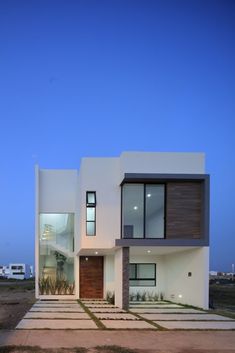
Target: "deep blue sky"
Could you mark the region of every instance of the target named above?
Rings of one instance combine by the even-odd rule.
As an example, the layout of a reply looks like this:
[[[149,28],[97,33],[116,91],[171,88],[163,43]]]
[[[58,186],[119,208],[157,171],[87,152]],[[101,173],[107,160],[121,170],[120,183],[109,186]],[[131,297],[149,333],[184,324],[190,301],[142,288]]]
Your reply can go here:
[[[76,1],[9,0],[0,2],[0,183],[0,263],[21,261],[30,263],[34,262],[34,164],[36,160],[43,168],[78,168],[82,156],[117,156],[124,150],[161,151],[201,151],[206,153],[207,171],[211,176],[211,269],[230,271],[235,259],[235,228],[234,224],[235,172],[235,2],[226,0],[171,0],[118,0]]]

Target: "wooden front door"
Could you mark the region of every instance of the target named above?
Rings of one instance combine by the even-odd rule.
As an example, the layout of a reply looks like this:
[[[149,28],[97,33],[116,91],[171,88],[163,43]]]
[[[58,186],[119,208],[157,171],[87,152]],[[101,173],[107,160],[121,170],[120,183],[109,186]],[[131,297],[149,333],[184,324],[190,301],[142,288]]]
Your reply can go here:
[[[103,256],[80,256],[80,298],[103,298]]]

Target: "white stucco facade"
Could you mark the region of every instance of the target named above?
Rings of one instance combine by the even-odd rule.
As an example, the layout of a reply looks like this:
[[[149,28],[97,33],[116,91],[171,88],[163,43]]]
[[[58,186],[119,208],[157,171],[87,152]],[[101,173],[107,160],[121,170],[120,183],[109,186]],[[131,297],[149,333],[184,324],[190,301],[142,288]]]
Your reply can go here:
[[[143,175],[148,181],[148,174],[152,178],[161,175],[174,175],[174,180],[183,175],[203,175],[205,171],[205,159],[203,153],[189,153],[123,152],[120,157],[110,158],[83,158],[79,170],[53,170],[36,168],[36,185],[35,260],[36,297],[58,297],[58,293],[50,294],[40,294],[39,282],[42,277],[49,278],[56,278],[62,274],[58,270],[65,271],[67,277],[74,277],[75,288],[73,294],[60,295],[59,297],[80,297],[82,282],[81,273],[82,269],[80,259],[97,256],[103,257],[103,297],[108,292],[114,292],[116,305],[123,307],[123,270],[122,246],[117,244],[116,240],[122,238],[121,205],[122,201],[121,190],[121,184],[127,175]],[[150,292],[158,294],[162,293],[165,299],[204,308],[208,308],[208,282],[209,260],[209,247],[194,243],[190,240],[184,239],[179,237],[179,245],[175,239],[164,245],[164,238],[160,245],[151,240],[133,245],[122,245],[129,248],[129,263],[139,264],[143,263],[155,264],[156,272],[156,281],[155,286],[133,286],[129,287],[129,293]],[[87,202],[86,198],[89,191],[96,193],[95,218],[95,236],[87,236]],[[57,214],[56,223],[50,224],[48,214]],[[69,237],[73,231],[73,243],[66,243],[64,239],[66,233]],[[58,256],[66,257],[62,269],[58,269],[59,263]],[[131,239],[130,244],[135,240]],[[63,215],[67,215],[65,219]]]

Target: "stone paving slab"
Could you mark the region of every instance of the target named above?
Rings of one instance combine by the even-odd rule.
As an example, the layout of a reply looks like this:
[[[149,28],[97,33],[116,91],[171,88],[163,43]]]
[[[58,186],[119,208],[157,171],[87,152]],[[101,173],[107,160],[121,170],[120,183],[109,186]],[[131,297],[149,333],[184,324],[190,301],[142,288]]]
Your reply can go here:
[[[101,322],[107,327],[105,328],[116,329],[157,329],[156,327],[144,321],[136,320],[137,321],[131,320],[101,320]]]
[[[77,303],[70,304],[54,303],[56,304],[43,303],[35,303],[33,306],[37,308],[42,308],[46,307],[51,308],[74,308],[76,306],[81,306]]]
[[[118,308],[90,308],[90,311],[93,313],[125,313],[126,311],[122,309]]]
[[[94,315],[100,319],[121,320],[138,320],[140,319],[131,314],[127,313],[97,313]]]
[[[83,310],[80,306],[77,306],[73,308],[67,308],[55,307],[57,308],[51,307],[32,307],[30,310],[30,312],[84,312],[84,308]]]
[[[192,330],[190,329],[205,330],[211,329],[220,330],[228,330],[235,329],[235,321],[225,321],[221,322],[213,321],[207,322],[209,321],[199,321],[201,322],[193,321],[153,321],[156,323],[165,328],[170,329],[185,329]]]
[[[111,304],[84,304],[89,308],[94,308],[96,307],[101,308],[105,307],[103,308],[113,308],[117,307]]]
[[[147,308],[145,309],[156,308],[163,308],[161,309],[170,308],[183,308],[183,306],[182,305],[174,304],[169,304],[165,303],[167,304],[140,304],[130,305],[130,308],[141,308],[143,309]]]
[[[28,319],[24,319],[20,321],[21,322],[17,325],[16,329],[54,329],[52,330],[61,329],[97,329],[97,327],[93,320],[46,320],[40,319],[42,320]]]
[[[103,300],[104,301],[100,301],[96,300],[98,301],[94,300],[82,300],[82,303],[87,304],[109,304],[107,301]]]
[[[171,308],[162,308],[164,309],[158,308],[152,308],[148,309],[140,308],[130,308],[130,311],[141,314],[144,313],[160,313],[164,314],[171,313],[171,314],[178,313],[184,313],[191,314],[196,313],[201,314],[205,314],[205,312],[203,311],[198,310],[194,309],[187,309],[181,308],[183,309],[175,308],[177,309]]]
[[[52,304],[56,304],[60,303],[65,304],[78,304],[78,301],[76,300],[37,300],[36,303],[41,303]]]
[[[130,301],[130,303],[128,304],[132,305],[145,304],[143,305],[156,304],[171,304],[171,303],[164,301]]]
[[[173,321],[179,321],[177,320],[184,321],[191,321],[196,320],[196,321],[200,320],[211,321],[231,321],[232,319],[223,316],[212,314],[141,314],[141,318],[142,317],[149,320],[154,320]]]
[[[65,312],[57,313],[59,312],[52,313],[54,312],[29,312],[23,317],[26,319],[90,319],[89,315],[88,314],[84,312],[80,313],[81,312],[75,313],[69,313]]]

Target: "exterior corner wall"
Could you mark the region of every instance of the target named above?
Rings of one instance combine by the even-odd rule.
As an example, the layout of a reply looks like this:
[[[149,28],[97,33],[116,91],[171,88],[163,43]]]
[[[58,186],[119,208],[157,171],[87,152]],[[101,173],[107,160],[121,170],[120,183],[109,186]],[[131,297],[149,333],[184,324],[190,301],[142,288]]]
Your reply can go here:
[[[166,299],[171,301],[194,306],[199,307],[204,309],[208,309],[209,293],[209,248],[207,247],[196,248],[196,249],[179,252],[165,256],[166,289],[165,296]],[[191,272],[191,277],[187,275]]]
[[[104,257],[104,282],[103,286],[104,290],[104,299],[106,296],[107,292],[115,292],[115,275],[114,270],[115,272],[115,267],[114,256],[112,255],[107,255],[105,256]]]
[[[123,251],[122,266],[122,274],[123,276],[122,281],[123,285],[122,296],[123,305],[122,306],[123,309],[127,310],[129,306],[129,247],[124,247],[122,253]]]
[[[39,297],[39,287],[38,283],[39,279],[39,167],[37,164],[35,167],[35,262],[34,266],[35,270],[35,296],[37,300]]]
[[[74,255],[74,272],[75,288],[75,295],[76,299],[79,299],[80,297],[80,292],[79,281],[80,277],[79,275],[80,267],[79,260],[79,256]]]
[[[122,277],[122,248],[120,248],[116,250],[115,255],[115,305],[121,308],[122,308],[123,304],[122,292],[123,290]]]
[[[126,247],[124,248],[120,248],[116,250],[115,255],[115,305],[119,307],[127,310],[129,305],[129,249],[130,248]]]

